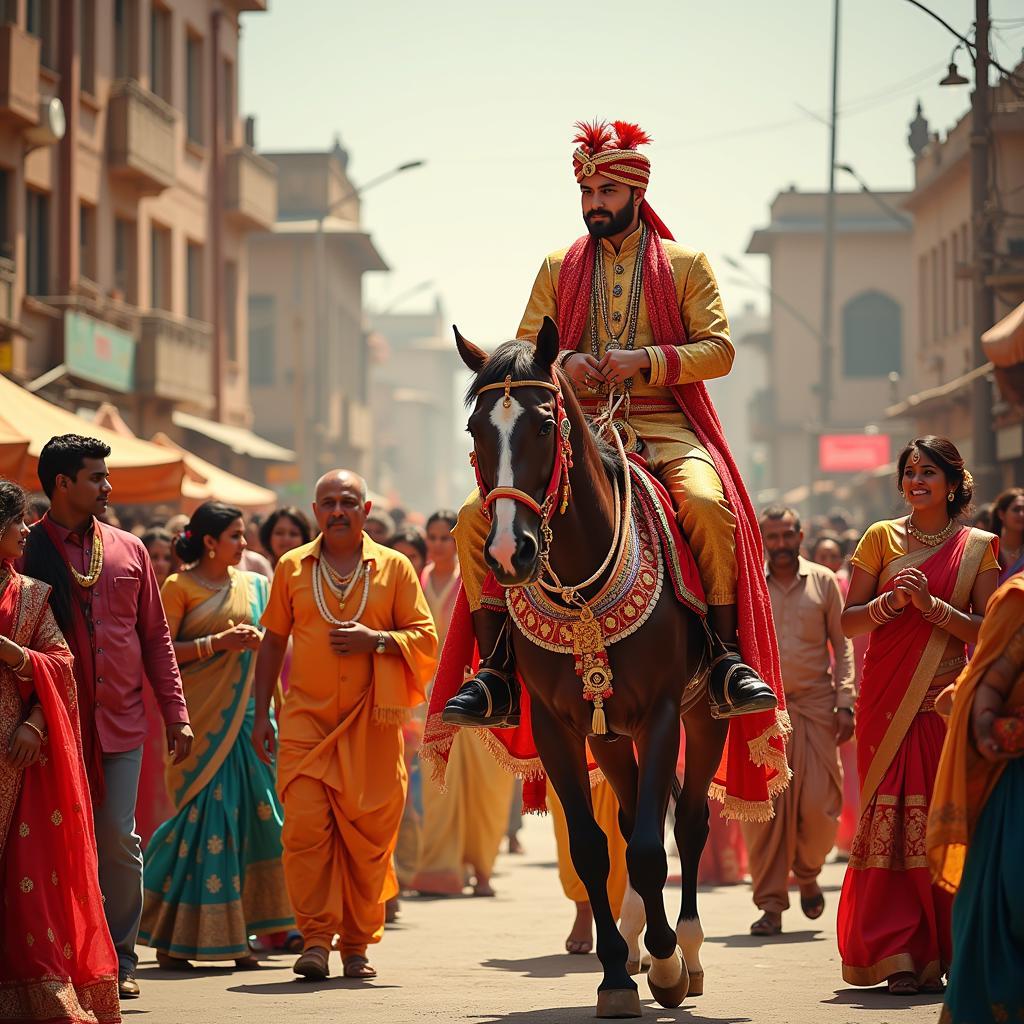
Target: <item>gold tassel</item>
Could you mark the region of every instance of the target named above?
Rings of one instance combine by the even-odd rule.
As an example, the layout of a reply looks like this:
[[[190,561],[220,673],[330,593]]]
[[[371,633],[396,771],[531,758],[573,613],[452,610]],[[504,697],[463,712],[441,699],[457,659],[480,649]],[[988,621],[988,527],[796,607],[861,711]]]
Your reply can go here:
[[[595,704],[593,712],[591,733],[597,735],[603,735],[607,734],[607,726],[605,714],[602,706],[595,699]]]

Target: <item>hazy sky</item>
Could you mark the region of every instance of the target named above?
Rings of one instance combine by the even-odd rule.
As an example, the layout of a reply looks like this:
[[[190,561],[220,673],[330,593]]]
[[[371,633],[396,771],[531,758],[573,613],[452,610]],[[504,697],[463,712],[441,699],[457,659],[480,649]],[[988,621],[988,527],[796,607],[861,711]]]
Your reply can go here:
[[[242,113],[257,115],[257,145],[268,150],[325,150],[338,132],[351,155],[349,173],[356,185],[412,158],[428,163],[365,194],[362,219],[393,271],[368,275],[367,300],[381,307],[425,280],[432,280],[450,318],[471,338],[489,344],[513,335],[541,259],[584,232],[570,163],[572,122],[597,117],[638,121],[654,138],[649,199],[682,243],[708,252],[732,314],[750,299],[766,300],[721,262],[724,254],[741,255],[754,227],[766,223],[772,196],[792,183],[805,190],[825,187],[831,22],[831,0],[629,0],[522,0],[501,7],[472,0],[344,2],[340,0],[272,0],[270,13],[244,15],[242,42]],[[913,177],[906,130],[919,97],[933,128],[946,132],[969,105],[969,88],[938,88],[956,40],[906,0],[843,0],[838,155],[876,189],[908,187]],[[1019,60],[1024,39],[1024,13],[1019,0],[992,0],[996,56],[1009,67]],[[966,35],[974,13],[972,0],[930,0],[930,5]],[[750,270],[765,277],[766,257],[743,257]],[[432,293],[425,290],[399,309],[421,309]],[[959,68],[971,75],[963,52]]]

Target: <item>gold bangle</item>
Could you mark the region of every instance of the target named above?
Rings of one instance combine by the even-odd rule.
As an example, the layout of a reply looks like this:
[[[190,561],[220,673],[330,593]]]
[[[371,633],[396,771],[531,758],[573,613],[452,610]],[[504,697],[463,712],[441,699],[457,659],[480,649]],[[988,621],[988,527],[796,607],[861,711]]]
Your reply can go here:
[[[24,672],[30,661],[27,648],[21,647],[21,659],[18,665],[14,666],[13,670],[15,674],[21,676]]]
[[[39,735],[41,741],[45,741],[46,737],[44,732],[32,722],[28,719],[25,719],[22,724],[28,727]]]

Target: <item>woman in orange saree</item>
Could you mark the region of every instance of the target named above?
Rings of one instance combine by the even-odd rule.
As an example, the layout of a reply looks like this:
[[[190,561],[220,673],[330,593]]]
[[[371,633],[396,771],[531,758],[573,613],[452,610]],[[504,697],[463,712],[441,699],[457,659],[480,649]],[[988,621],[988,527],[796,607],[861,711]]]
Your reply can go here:
[[[25,496],[15,484],[0,482],[0,736],[0,1019],[58,1024],[113,1024],[120,1021],[117,961],[103,913],[98,874],[91,799],[81,750],[72,657],[48,607],[49,586],[16,573],[12,565],[22,552],[27,531],[24,525]]]
[[[908,517],[872,524],[851,560],[854,570],[842,623],[848,637],[870,633],[856,712],[856,731],[861,814],[843,886],[836,926],[845,982],[867,986],[886,981],[893,995],[939,992],[951,960],[951,896],[932,884],[925,851],[925,827],[945,732],[944,722],[934,709],[936,696],[956,677],[966,660],[965,644],[976,642],[982,615],[998,581],[997,541],[991,534],[959,525],[958,518],[969,506],[974,486],[954,445],[946,439],[929,436],[913,440],[899,456],[899,486],[912,510]]]

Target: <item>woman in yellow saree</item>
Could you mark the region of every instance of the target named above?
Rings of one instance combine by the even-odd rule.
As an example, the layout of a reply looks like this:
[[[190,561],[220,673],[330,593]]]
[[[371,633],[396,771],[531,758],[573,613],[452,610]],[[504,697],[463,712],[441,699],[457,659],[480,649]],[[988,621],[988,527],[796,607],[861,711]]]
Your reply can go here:
[[[239,968],[257,967],[247,937],[289,929],[294,923],[286,892],[281,863],[282,808],[276,794],[273,769],[260,762],[249,740],[254,718],[252,680],[261,633],[258,625],[270,591],[265,577],[235,569],[246,546],[241,511],[214,501],[200,506],[176,544],[181,560],[193,568],[170,576],[161,591],[196,740],[189,759],[167,768],[167,787],[177,813],[157,829],[148,847],[144,878],[145,902],[140,939],[156,949],[159,964],[166,969],[190,969],[190,960],[234,960]]]
[[[1024,575],[1015,575],[1000,587],[990,602],[972,661],[958,680],[952,695],[952,713],[939,767],[927,831],[927,853],[934,881],[943,889],[956,894],[953,910],[953,963],[940,1024],[976,1024],[1024,1020],[1024,892],[1020,882],[1020,865],[1024,848]]]
[[[954,445],[944,438],[926,436],[909,443],[900,455],[898,484],[912,511],[909,516],[869,526],[851,561],[853,573],[842,623],[847,636],[870,634],[856,710],[856,731],[861,814],[841,895],[837,926],[843,977],[849,984],[869,986],[887,981],[890,993],[941,992],[951,958],[950,894],[932,885],[925,854],[925,826],[945,731],[944,723],[935,710],[935,698],[956,676],[966,660],[966,644],[976,642],[983,615],[997,581],[996,539],[990,534],[960,525],[959,516],[969,507],[974,486]]]

